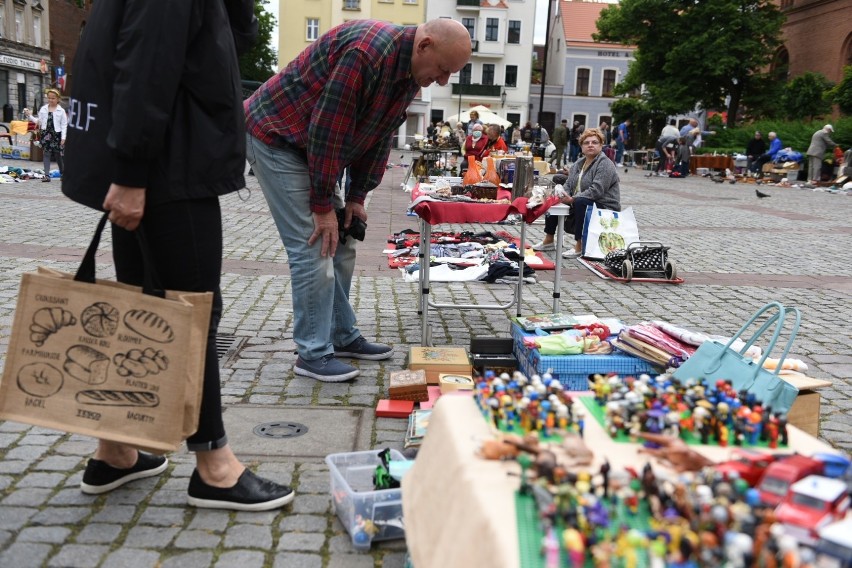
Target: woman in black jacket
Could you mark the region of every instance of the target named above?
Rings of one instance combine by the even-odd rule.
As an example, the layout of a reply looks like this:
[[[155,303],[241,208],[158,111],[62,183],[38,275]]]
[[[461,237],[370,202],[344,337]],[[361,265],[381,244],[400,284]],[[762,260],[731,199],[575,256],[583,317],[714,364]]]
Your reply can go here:
[[[113,0],[95,3],[76,54],[66,148],[67,164],[62,191],[76,202],[107,212],[112,223],[113,254],[118,281],[138,285],[142,283],[142,258],[133,230],[144,227],[156,271],[164,288],[214,293],[214,304],[208,333],[201,408],[198,431],[187,439],[188,450],[196,452],[196,468],[189,482],[188,503],[200,507],[258,511],[278,508],[293,500],[293,489],[258,477],[240,463],[228,444],[222,419],[219,371],[215,340],[222,304],[220,289],[222,230],[218,196],[244,188],[245,149],[244,118],[236,49],[247,49],[257,32],[252,0]],[[167,459],[140,452],[126,445],[101,440],[85,471],[80,489],[89,494],[102,494],[133,480],[157,475],[167,469]]]

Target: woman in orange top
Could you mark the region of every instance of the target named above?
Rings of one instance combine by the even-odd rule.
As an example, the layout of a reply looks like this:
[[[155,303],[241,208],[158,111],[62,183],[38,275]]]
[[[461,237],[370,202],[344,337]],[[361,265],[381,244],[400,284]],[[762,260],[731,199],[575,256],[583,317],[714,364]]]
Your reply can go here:
[[[508,153],[508,148],[501,134],[499,125],[491,124],[486,127],[487,139],[486,149],[483,156],[487,156],[493,153],[501,152]]]

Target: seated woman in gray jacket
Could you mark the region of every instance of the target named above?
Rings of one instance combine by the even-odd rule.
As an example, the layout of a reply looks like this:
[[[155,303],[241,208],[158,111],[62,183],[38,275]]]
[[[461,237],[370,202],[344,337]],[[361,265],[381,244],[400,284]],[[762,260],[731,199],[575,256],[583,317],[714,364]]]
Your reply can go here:
[[[563,258],[574,258],[582,255],[583,246],[582,237],[586,208],[595,203],[599,209],[621,211],[619,180],[615,164],[603,152],[604,137],[598,128],[589,128],[582,133],[579,140],[582,154],[582,158],[576,161],[570,171],[564,187],[571,195],[562,198],[562,202],[572,206],[571,217],[573,217],[573,232],[575,240],[574,250],[563,253]]]

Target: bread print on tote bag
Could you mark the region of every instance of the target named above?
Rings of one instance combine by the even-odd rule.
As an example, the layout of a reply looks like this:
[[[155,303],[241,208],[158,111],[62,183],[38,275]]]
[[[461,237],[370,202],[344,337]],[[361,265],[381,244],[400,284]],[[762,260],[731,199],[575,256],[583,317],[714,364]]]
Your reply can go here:
[[[116,332],[119,322],[119,310],[107,302],[96,302],[84,310],[81,315],[81,323],[84,329],[89,335],[100,338],[112,336]]]
[[[124,324],[133,331],[145,338],[160,343],[168,343],[174,341],[174,334],[171,327],[168,322],[156,314],[147,310],[135,309],[131,309],[124,315]]]

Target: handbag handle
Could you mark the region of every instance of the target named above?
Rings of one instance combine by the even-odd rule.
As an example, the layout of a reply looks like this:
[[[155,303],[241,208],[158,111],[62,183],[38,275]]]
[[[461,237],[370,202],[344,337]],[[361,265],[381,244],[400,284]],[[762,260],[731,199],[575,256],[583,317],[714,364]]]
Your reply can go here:
[[[775,327],[772,338],[755,370],[752,382],[755,380],[765,360],[777,341],[782,327],[785,316],[785,307],[778,302],[772,302],[767,304],[754,313],[751,317],[727,343],[724,350],[721,350],[715,360],[709,361],[707,366],[704,370],[705,374],[710,374],[721,368],[723,355],[729,350],[736,339],[740,338],[751,325],[762,315],[771,309],[777,308],[777,312],[768,318],[757,331],[746,343],[739,353],[743,355],[748,348],[774,323]]]
[[[784,382],[779,376],[783,363],[787,356],[797,335],[801,320],[801,314],[798,308],[790,308],[795,317],[791,331],[783,352],[780,357],[773,374],[776,378],[775,383],[766,387],[766,391],[770,392],[783,387]],[[767,348],[766,352],[762,358],[751,383],[746,388],[746,390],[750,389],[757,380],[760,371],[763,367],[763,363],[768,356],[772,348]]]
[[[143,259],[143,294],[164,298],[165,294],[164,289],[158,285],[159,280],[151,258],[150,250],[141,224],[135,232],[140,248]],[[105,212],[99,221],[89,246],[74,277],[75,281],[90,283],[96,283],[95,258],[101,237],[110,213]]]

